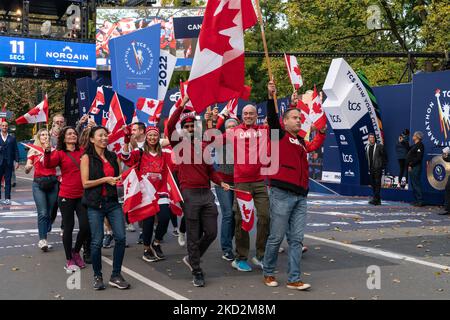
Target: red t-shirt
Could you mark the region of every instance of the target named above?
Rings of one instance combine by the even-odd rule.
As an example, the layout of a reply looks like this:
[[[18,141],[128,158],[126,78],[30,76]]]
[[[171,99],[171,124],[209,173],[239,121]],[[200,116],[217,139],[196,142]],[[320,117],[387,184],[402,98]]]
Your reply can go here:
[[[102,159],[103,164],[103,168],[104,176],[107,177],[114,177],[114,173],[115,174],[113,166],[109,163],[109,161]],[[102,196],[106,196],[107,195],[106,184],[103,184],[102,189]]]
[[[84,151],[81,147],[80,150],[76,150],[72,152],[67,152],[74,158],[75,162],[62,150],[56,150],[49,153],[45,153],[44,158],[44,167],[49,168],[54,168],[59,166],[61,170],[61,181],[59,193],[59,197],[74,199],[82,198],[84,191],[81,180],[80,163]]]
[[[43,161],[43,157],[40,155],[35,154],[28,157],[32,162],[33,163],[34,171],[34,178],[46,177],[51,176],[56,176],[56,169],[54,168],[49,169],[45,167],[44,166]]]

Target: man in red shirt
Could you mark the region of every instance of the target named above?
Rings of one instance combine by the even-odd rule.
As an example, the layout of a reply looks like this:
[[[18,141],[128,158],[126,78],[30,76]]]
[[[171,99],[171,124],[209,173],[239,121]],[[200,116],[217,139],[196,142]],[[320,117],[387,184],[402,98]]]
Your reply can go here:
[[[267,108],[269,125],[271,130],[278,130],[277,140],[272,137],[271,144],[278,144],[277,148],[279,152],[279,168],[277,172],[269,176],[270,186],[270,233],[265,250],[263,266],[264,282],[269,287],[279,286],[274,275],[280,246],[286,234],[289,247],[288,278],[287,289],[306,290],[311,286],[301,281],[301,263],[303,240],[306,223],[308,184],[309,175],[307,153],[314,151],[322,145],[325,138],[326,127],[321,129],[315,136],[313,141],[307,142],[297,134],[301,128],[301,110],[294,108],[288,109],[283,115],[283,121],[284,129],[281,128],[280,122],[275,110],[273,96],[276,91],[274,83],[269,81],[268,91],[269,97]]]
[[[203,154],[208,154],[205,150],[206,144],[197,140],[195,136],[202,133],[201,128],[195,128],[195,115],[187,110],[183,113],[184,107],[189,100],[187,93],[183,99],[176,103],[177,108],[173,113],[168,122],[168,135],[171,144],[174,149],[175,158],[175,162],[178,166],[178,176],[182,195],[184,199],[183,209],[186,219],[187,245],[188,255],[183,258],[183,262],[188,266],[193,275],[193,284],[197,287],[202,287],[205,285],[204,276],[200,264],[200,258],[215,239],[217,235],[217,221],[218,213],[213,193],[211,191],[211,181],[221,186],[225,190],[229,190],[230,186],[222,181],[221,177],[214,171],[210,161],[208,162],[203,159]],[[182,134],[176,132],[176,124],[181,119]]]

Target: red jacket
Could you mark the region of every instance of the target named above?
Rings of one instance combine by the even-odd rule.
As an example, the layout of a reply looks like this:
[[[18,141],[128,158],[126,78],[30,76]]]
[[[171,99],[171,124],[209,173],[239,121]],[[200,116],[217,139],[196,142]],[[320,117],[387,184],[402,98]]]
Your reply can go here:
[[[262,162],[260,156],[262,151],[265,156],[268,156],[269,140],[270,136],[267,126],[260,125],[247,126],[243,123],[232,129],[233,134],[231,137],[233,139],[234,147],[234,183],[258,182],[264,180],[264,178],[261,174]],[[230,135],[226,133],[224,134],[229,141]]]
[[[282,129],[279,123],[278,118],[275,112],[273,100],[268,100],[267,108],[268,114],[268,120],[270,128],[279,130],[279,139],[271,142],[279,153],[279,168],[277,173],[269,176],[270,185],[276,187],[296,193],[305,196],[307,195],[309,187],[309,165],[307,159],[307,153],[314,151],[322,145],[325,139],[326,135],[319,132],[315,135],[313,141],[309,142],[299,136],[295,136]]]
[[[54,168],[59,166],[61,170],[61,176],[59,193],[59,197],[73,199],[82,198],[84,191],[83,186],[81,181],[80,160],[85,150],[81,149],[70,152],[66,151],[73,157],[77,164],[67,155],[65,151],[59,150],[55,150],[51,152],[44,152],[44,167],[49,168]]]
[[[170,137],[170,142],[174,150],[177,168],[178,173],[177,173],[180,186],[182,190],[187,189],[210,188],[210,180],[219,185],[223,182],[223,181],[217,173],[213,170],[213,166],[205,163],[202,154],[201,156],[201,163],[194,163],[194,156],[195,152],[194,143],[189,142],[190,152],[191,156],[189,163],[185,163],[181,162],[183,155],[182,150],[179,155],[175,148],[180,142],[189,143],[182,138],[178,141],[172,140],[172,136],[175,130],[176,124],[183,110],[182,108],[177,108],[169,119],[167,124],[168,130],[168,137]],[[205,154],[204,150],[207,144],[203,142],[201,145],[201,150],[203,155]]]

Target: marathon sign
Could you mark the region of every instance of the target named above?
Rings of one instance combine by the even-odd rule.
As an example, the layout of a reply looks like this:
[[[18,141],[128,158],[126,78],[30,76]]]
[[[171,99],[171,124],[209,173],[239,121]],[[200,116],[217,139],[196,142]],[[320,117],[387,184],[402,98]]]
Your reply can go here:
[[[378,142],[382,141],[381,133],[373,105],[367,92],[362,83],[357,75],[344,59],[340,58],[332,61],[328,74],[323,87],[323,90],[327,97],[322,107],[335,134],[341,156],[341,178],[343,183],[357,185],[363,185],[368,184],[368,163],[365,154],[365,148],[368,143],[368,133],[374,133]]]
[[[46,67],[52,67],[78,69],[96,70],[95,44],[49,40],[14,37],[6,37],[0,36],[0,63],[16,65],[24,65]]]
[[[193,17],[173,17],[174,31],[175,39],[198,38],[202,24],[203,20],[203,16],[197,16]]]

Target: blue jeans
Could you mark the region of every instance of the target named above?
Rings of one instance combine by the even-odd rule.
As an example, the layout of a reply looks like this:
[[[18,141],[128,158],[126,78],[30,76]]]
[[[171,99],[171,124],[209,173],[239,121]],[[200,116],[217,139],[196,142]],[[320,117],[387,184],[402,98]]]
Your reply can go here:
[[[410,177],[409,179],[411,183],[413,194],[413,196],[416,202],[422,202],[423,200],[422,190],[421,183],[421,177],[422,169],[421,165],[416,165],[418,166],[413,167],[410,173]]]
[[[270,204],[270,232],[266,246],[263,264],[263,271],[265,276],[274,276],[274,272],[276,267],[278,256],[278,250],[286,234],[289,246],[288,255],[288,283],[296,282],[301,280],[301,262],[304,233],[306,222],[307,204],[306,197],[274,187],[272,187],[269,194]]]
[[[220,238],[222,250],[225,253],[232,253],[233,250],[232,245],[232,240],[234,236],[235,221],[234,219],[233,210],[234,192],[230,190],[231,191],[225,191],[219,186],[215,186],[216,195],[219,202],[222,216],[221,229],[221,238]]]
[[[101,248],[102,248],[104,233],[104,218],[107,218],[111,226],[115,243],[113,254],[113,267],[112,276],[116,276],[120,275],[125,251],[126,240],[125,225],[125,220],[121,205],[117,202],[108,202],[102,201],[101,208],[99,209],[88,207],[88,216],[91,233],[91,258],[95,277],[96,276],[102,276]]]
[[[33,181],[32,186],[33,198],[35,202],[37,209],[38,231],[40,240],[47,239],[47,233],[51,231],[51,224],[52,226],[51,215],[54,207],[58,196],[58,184],[55,185],[51,191],[42,191],[39,187],[37,182]]]

